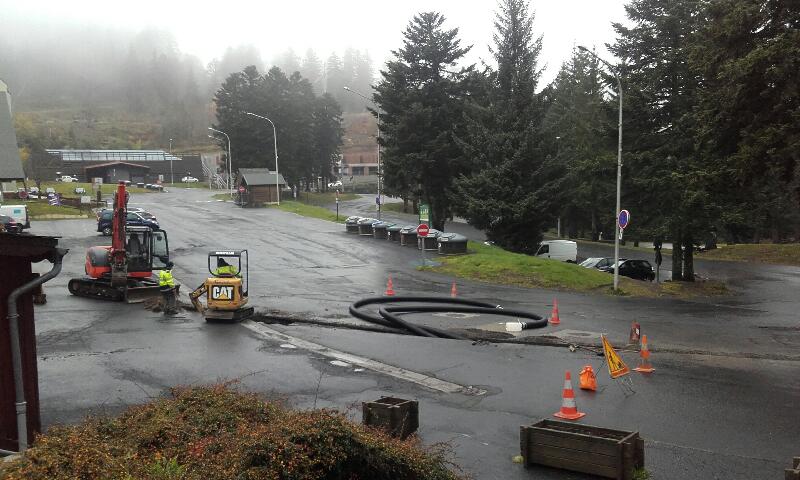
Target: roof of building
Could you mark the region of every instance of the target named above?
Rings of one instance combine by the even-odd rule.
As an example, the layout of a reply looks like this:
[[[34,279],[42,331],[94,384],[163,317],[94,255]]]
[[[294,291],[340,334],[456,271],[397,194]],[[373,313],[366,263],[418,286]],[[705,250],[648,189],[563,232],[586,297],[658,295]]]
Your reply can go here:
[[[250,186],[265,185],[274,185],[276,182],[276,173],[266,168],[241,168],[238,170],[240,178],[244,181],[244,183]],[[282,185],[286,185],[286,182],[282,174],[278,174],[278,183]]]
[[[11,180],[24,179],[25,176],[18,148],[17,140],[11,110],[11,98],[5,83],[0,80],[0,180]]]
[[[139,168],[148,169],[149,171],[150,167],[149,166],[136,164],[134,163],[118,161],[113,162],[109,162],[105,163],[88,165],[82,168],[86,169],[84,170],[89,170],[117,165],[121,165]]]
[[[72,150],[48,149],[47,153],[51,155],[59,157],[62,161],[85,161],[89,162],[134,161],[140,162],[147,161],[181,161],[180,157],[166,152],[162,150]]]

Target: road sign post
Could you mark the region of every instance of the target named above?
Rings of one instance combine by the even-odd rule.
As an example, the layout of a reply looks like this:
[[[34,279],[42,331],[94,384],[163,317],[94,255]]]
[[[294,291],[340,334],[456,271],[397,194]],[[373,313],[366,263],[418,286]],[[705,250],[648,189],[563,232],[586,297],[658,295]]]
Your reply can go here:
[[[422,262],[422,266],[425,267],[426,262],[425,255],[425,239],[428,235],[429,231],[429,225],[423,223],[418,226],[417,231],[417,235],[422,239],[420,243],[421,247]]]
[[[617,217],[617,224],[619,232],[618,236],[615,240],[614,259],[614,279],[613,283],[615,293],[618,289],[619,277],[619,244],[623,237],[623,230],[630,224],[630,212],[626,210],[619,210]],[[617,208],[619,208],[619,184],[618,187],[618,203]]]

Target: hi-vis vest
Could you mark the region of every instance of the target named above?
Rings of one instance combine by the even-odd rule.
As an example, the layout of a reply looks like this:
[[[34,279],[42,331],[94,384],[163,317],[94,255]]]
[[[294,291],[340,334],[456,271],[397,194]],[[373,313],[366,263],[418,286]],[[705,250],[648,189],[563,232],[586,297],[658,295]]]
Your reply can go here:
[[[165,270],[161,270],[159,274],[159,286],[163,287],[167,286],[170,287],[174,287],[174,280],[171,271]]]
[[[229,265],[225,265],[216,269],[214,272],[214,275],[223,275],[238,276],[238,271],[236,270],[238,269],[233,266]]]

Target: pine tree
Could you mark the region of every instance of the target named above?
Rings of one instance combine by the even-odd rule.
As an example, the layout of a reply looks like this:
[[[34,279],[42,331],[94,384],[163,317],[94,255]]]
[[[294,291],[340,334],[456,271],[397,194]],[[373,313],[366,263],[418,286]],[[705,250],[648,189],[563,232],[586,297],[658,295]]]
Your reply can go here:
[[[459,143],[463,156],[473,162],[474,174],[457,179],[455,186],[456,213],[460,214],[476,227],[486,231],[487,238],[508,249],[529,253],[535,252],[543,231],[554,216],[553,207],[556,192],[553,182],[556,172],[554,163],[545,156],[541,139],[541,123],[543,112],[541,98],[535,94],[539,76],[538,60],[542,39],[533,35],[534,14],[528,12],[526,0],[500,0],[496,16],[493,54],[498,68],[490,73],[489,102],[485,106],[473,105],[469,121]]]
[[[559,205],[556,210],[562,219],[562,230],[573,238],[588,228],[593,240],[598,240],[600,231],[613,232],[616,152],[616,131],[609,135],[616,126],[616,105],[610,105],[604,97],[604,81],[598,59],[589,53],[575,49],[570,60],[564,63],[552,86],[543,92],[548,104],[543,127],[545,143],[556,164],[565,172],[559,188]]]
[[[706,163],[696,148],[697,125],[692,114],[695,105],[700,78],[687,61],[703,17],[703,3],[696,0],[634,0],[625,8],[633,27],[614,24],[619,39],[610,49],[625,64],[621,72],[625,92],[623,154],[625,169],[623,173],[623,206],[645,221],[636,228],[654,235],[662,234],[673,242],[672,280],[694,281],[693,250],[698,241],[709,234],[713,221],[719,214],[716,196],[707,188],[715,182],[717,172]]]
[[[689,63],[703,75],[696,117],[702,127],[699,142],[704,153],[721,173],[714,192],[726,201],[720,224],[729,240],[734,242],[754,240],[769,235],[774,242],[800,235],[800,218],[797,207],[800,202],[800,173],[797,153],[800,149],[800,87],[796,76],[800,68],[800,3],[780,0],[714,0],[709,3],[707,20],[691,53]]]
[[[449,192],[453,178],[465,170],[453,135],[461,118],[466,94],[461,83],[471,68],[456,70],[456,65],[470,49],[461,47],[457,29],[444,29],[445,18],[437,12],[424,12],[414,16],[405,30],[403,47],[393,52],[395,59],[387,64],[373,98],[381,110],[381,139],[384,146],[383,156],[387,190],[423,201],[430,205],[432,227],[443,231],[446,219],[452,215]]]

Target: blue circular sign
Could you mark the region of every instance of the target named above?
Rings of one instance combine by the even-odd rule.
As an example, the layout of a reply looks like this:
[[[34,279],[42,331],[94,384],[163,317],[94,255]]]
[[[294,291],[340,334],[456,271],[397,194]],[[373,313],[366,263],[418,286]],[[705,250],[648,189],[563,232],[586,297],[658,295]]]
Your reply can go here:
[[[626,210],[622,210],[619,212],[618,221],[619,225],[621,229],[625,229],[629,224],[630,220],[630,212]]]

